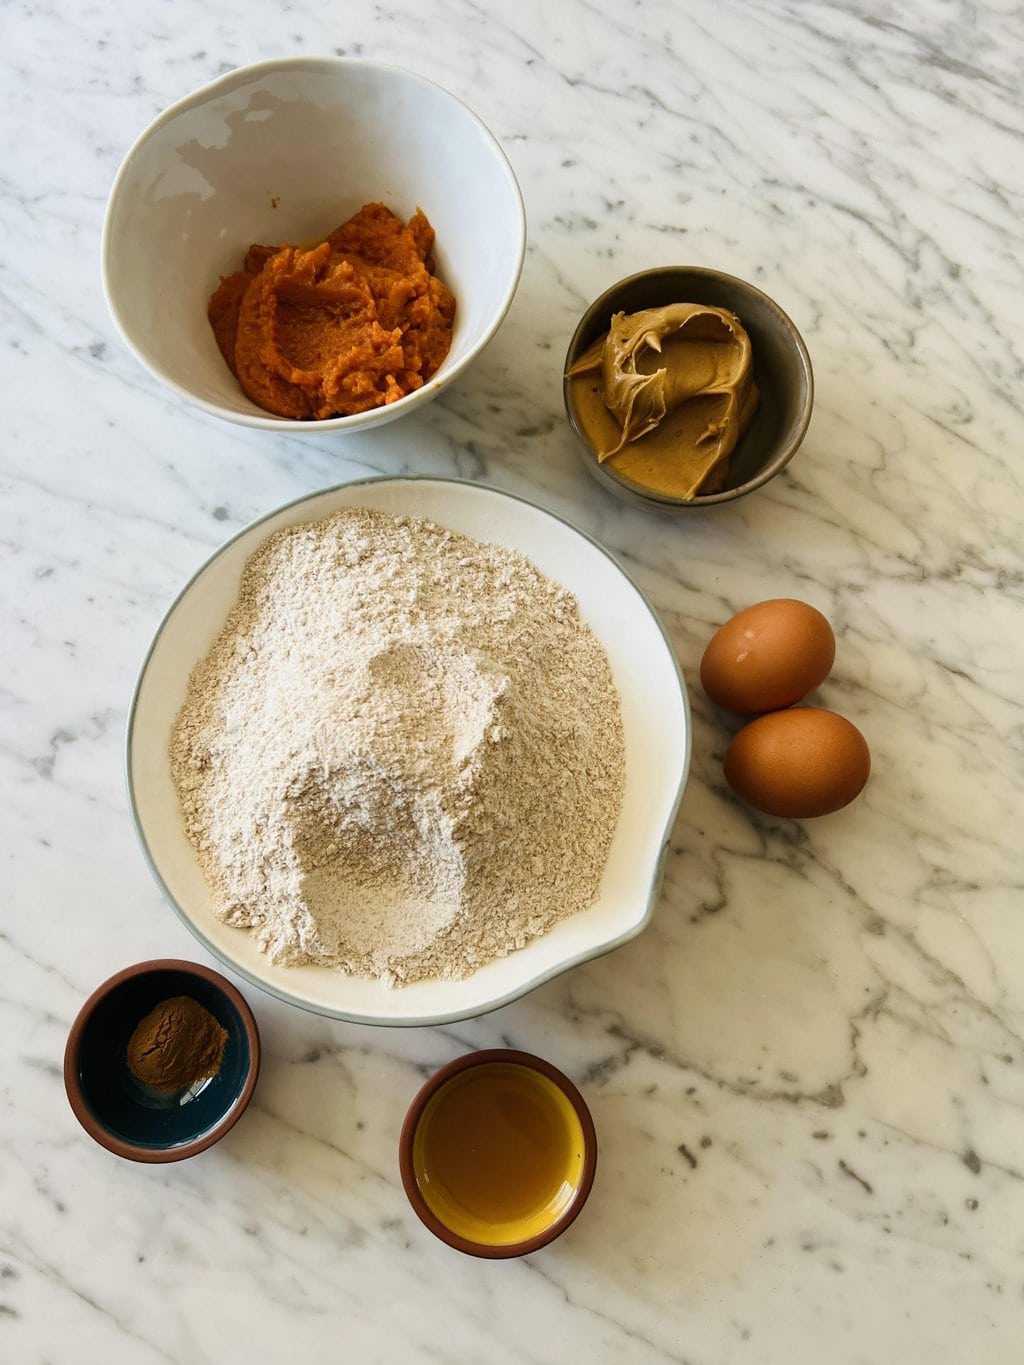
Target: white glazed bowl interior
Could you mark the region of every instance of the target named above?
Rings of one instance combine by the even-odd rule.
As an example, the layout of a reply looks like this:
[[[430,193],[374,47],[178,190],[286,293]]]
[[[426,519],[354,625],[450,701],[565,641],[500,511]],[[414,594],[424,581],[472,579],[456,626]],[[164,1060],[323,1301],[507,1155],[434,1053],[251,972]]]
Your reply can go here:
[[[285,1000],[326,1015],[365,1023],[403,1025],[445,1022],[481,1014],[519,996],[568,967],[601,954],[631,939],[647,925],[660,888],[662,858],[686,780],[690,754],[690,724],[685,686],[672,649],[655,614],[639,590],[603,548],[554,515],[520,499],[477,484],[412,477],[373,479],[326,490],[280,509],[247,528],[217,551],[185,588],[162,623],[141,672],[127,727],[127,774],[130,800],[142,848],[161,887],[188,927],[218,958],[252,983]],[[397,989],[316,966],[278,967],[259,951],[250,932],[226,925],[213,914],[208,889],[184,829],[168,757],[171,726],[183,701],[190,672],[211,646],[237,596],[243,565],[261,542],[283,527],[324,517],[346,506],[367,506],[398,515],[421,515],[476,538],[518,550],[576,595],[583,616],[605,646],[621,696],[626,760],[624,803],[597,902],[519,951],[455,982],[425,981]]]
[[[461,372],[493,335],[511,303],[520,275],[525,247],[525,218],[520,191],[506,158],[491,134],[467,107],[439,87],[412,73],[359,60],[295,57],[239,68],[181,101],[156,119],[131,148],[116,178],[107,208],[102,251],[104,287],[112,316],[128,346],[155,376],[207,411],[244,425],[295,432],[365,428],[393,419],[430,399]],[[303,243],[318,240],[368,202],[381,201],[405,220],[420,206],[435,228],[437,271],[456,296],[457,308],[451,351],[430,383],[395,404],[358,415],[300,424],[271,415],[247,399],[219,353],[207,317],[207,303],[221,276],[239,269],[249,244]]]

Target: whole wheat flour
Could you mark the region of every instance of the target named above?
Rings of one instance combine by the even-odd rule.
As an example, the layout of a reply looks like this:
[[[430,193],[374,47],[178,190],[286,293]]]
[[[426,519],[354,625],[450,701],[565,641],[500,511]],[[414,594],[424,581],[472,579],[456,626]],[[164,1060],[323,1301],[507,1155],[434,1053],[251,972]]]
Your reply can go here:
[[[221,919],[251,929],[276,963],[316,962],[395,985],[427,977],[454,979],[520,947],[595,900],[620,809],[625,759],[619,701],[604,649],[579,616],[575,598],[517,553],[473,540],[427,521],[358,508],[274,534],[249,560],[236,604],[208,656],[195,669],[172,734],[171,761],[188,836],[196,849]]]

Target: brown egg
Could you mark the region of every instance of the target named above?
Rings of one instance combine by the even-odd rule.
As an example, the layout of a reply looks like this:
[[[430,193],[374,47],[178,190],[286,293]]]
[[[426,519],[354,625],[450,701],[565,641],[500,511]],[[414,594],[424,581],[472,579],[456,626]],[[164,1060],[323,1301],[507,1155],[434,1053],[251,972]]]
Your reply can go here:
[[[765,601],[744,609],[723,625],[711,639],[701,660],[700,677],[703,688],[713,703],[743,713],[766,712],[786,707],[802,699],[827,677],[835,658],[835,639],[828,621],[819,611],[804,602],[785,598]]]
[[[724,775],[735,794],[759,810],[772,815],[801,818],[825,815],[848,805],[863,790],[870,772],[870,752],[860,731],[841,715],[820,708],[797,708],[764,715],[743,727],[733,738],[724,757]]]

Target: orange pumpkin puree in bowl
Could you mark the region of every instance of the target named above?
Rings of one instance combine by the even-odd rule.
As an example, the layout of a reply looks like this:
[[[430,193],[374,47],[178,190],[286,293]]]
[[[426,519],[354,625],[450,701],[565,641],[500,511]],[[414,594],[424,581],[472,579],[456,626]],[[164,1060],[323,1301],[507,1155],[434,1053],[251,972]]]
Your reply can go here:
[[[381,203],[368,204],[314,247],[251,245],[241,271],[222,278],[208,305],[208,315],[220,350],[245,393],[267,411],[286,418],[317,419],[351,415],[394,402],[421,387],[435,373],[449,351],[456,304],[451,293],[435,274],[431,253],[435,232],[420,209],[405,224]]]

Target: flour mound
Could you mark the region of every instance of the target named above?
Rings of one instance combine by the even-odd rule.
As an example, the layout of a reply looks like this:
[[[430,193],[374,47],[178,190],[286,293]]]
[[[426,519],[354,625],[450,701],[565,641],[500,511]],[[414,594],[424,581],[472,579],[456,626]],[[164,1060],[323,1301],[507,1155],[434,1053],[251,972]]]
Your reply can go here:
[[[314,962],[395,985],[423,978],[457,979],[520,947],[595,900],[621,805],[624,759],[619,701],[604,649],[579,616],[575,599],[519,554],[472,540],[427,521],[356,508],[270,536],[245,567],[239,597],[209,655],[194,669],[171,739],[171,762],[185,822],[222,920],[252,929],[261,948],[278,964]]]

